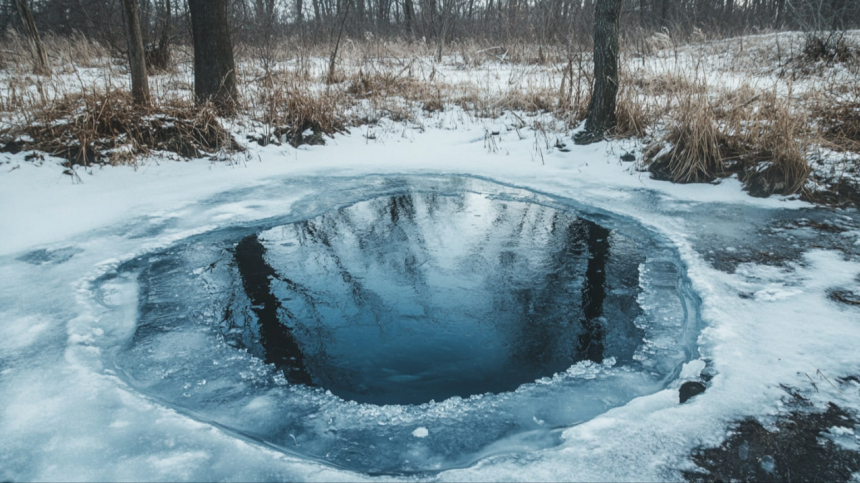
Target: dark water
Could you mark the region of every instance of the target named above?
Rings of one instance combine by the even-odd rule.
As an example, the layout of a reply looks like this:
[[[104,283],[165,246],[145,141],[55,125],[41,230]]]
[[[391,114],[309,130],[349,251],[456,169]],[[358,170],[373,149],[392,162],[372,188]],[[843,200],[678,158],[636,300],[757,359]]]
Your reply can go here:
[[[644,259],[623,236],[575,214],[535,204],[494,200],[476,195],[447,196],[413,193],[369,200],[306,221],[280,226],[240,239],[232,255],[245,297],[226,308],[226,336],[280,369],[289,382],[322,387],[347,400],[376,404],[415,404],[457,396],[510,391],[525,383],[560,372],[580,361],[629,360],[643,336],[632,321],[641,313],[636,302],[639,281],[638,266]]]

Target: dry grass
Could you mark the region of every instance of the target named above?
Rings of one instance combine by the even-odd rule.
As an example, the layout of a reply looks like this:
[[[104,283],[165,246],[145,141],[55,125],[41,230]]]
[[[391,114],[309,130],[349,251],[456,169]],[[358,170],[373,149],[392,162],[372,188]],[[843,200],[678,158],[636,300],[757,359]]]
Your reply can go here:
[[[741,177],[750,193],[757,196],[768,196],[772,194],[790,195],[798,193],[802,190],[811,171],[807,158],[812,137],[804,110],[792,109],[788,102],[776,102],[765,117],[753,118],[746,121],[745,129],[729,140],[745,170]]]
[[[805,64],[821,62],[828,63],[845,63],[857,61],[860,56],[860,48],[852,42],[844,37],[844,33],[839,31],[833,31],[831,32],[818,32],[810,33],[805,36],[805,42],[798,61]]]
[[[65,159],[69,165],[124,164],[133,161],[134,155],[145,154],[155,150],[172,152],[184,157],[197,157],[224,149],[233,150],[240,149],[217,119],[214,109],[208,106],[199,107],[188,103],[180,103],[149,108],[141,108],[134,105],[129,94],[121,91],[110,90],[71,95],[32,107],[28,121],[0,131],[0,140],[4,151],[36,150]]]
[[[715,99],[700,93],[700,89],[694,89],[681,96],[669,114],[669,127],[666,134],[645,153],[649,169],[659,177],[681,183],[708,182],[737,172],[750,193],[757,196],[768,196],[772,194],[791,195],[801,191],[811,171],[806,157],[813,139],[804,108],[795,108],[772,93],[755,94],[747,85]]]
[[[75,66],[88,68],[107,67],[111,61],[111,55],[107,48],[98,43],[85,37],[81,34],[76,32],[71,37],[63,37],[50,34],[43,36],[43,42],[49,58],[49,62],[55,72],[67,72]],[[31,53],[27,41],[23,38],[13,29],[8,29],[6,35],[0,41],[0,68],[6,69],[13,68],[23,72],[27,72],[32,69]]]
[[[680,74],[676,72],[671,72],[660,76],[638,76],[631,74],[627,74],[622,77],[622,81],[640,92],[645,93],[650,96],[658,96],[675,95],[680,92],[685,92],[706,93],[708,89],[705,84],[692,80],[686,75]]]
[[[617,122],[615,133],[616,138],[644,137],[649,129],[659,120],[658,108],[638,90],[622,78],[622,81],[617,98],[616,114]]]
[[[347,112],[348,105],[342,93],[338,89],[313,90],[305,77],[297,76],[286,71],[268,76],[259,87],[252,91],[247,91],[243,97],[247,101],[244,110],[254,118],[268,127],[268,132],[255,140],[261,145],[287,143],[296,146],[302,144],[324,144],[324,135],[331,135],[344,132],[350,123],[350,118]]]
[[[860,153],[860,100],[839,100],[828,102],[818,101],[812,109],[812,116],[817,122],[821,131],[821,136],[829,147],[838,151]]]
[[[438,112],[456,105],[471,116],[493,118],[507,111],[549,115],[561,121],[551,129],[569,130],[585,119],[593,76],[588,52],[528,44],[490,45],[472,41],[445,45],[443,63],[434,62],[436,46],[429,43],[343,39],[333,83],[324,82],[331,46],[324,43],[309,45],[300,38],[290,38],[267,50],[237,45],[241,102],[237,116],[261,122],[264,134],[252,138],[259,143],[317,144],[355,124],[375,122],[383,116],[396,121],[417,121],[421,111]],[[802,189],[810,171],[806,159],[811,147],[820,145],[844,151],[860,152],[860,104],[857,87],[836,74],[809,84],[802,95],[778,94],[773,85],[790,83],[785,77],[723,90],[719,77],[710,84],[707,78],[757,63],[783,64],[767,50],[763,39],[715,42],[699,49],[683,46],[662,33],[638,47],[650,57],[631,57],[623,61],[618,99],[616,138],[656,139],[645,155],[649,168],[660,177],[677,182],[707,182],[736,172],[753,194],[792,194]],[[188,49],[177,49],[178,68],[152,77],[156,107],[141,112],[114,86],[96,90],[80,83],[56,80],[28,75],[27,47],[14,35],[5,40],[0,65],[5,66],[0,107],[8,127],[1,135],[11,148],[44,150],[78,163],[115,162],[131,159],[131,154],[162,149],[186,155],[195,155],[235,146],[212,112],[192,107]],[[113,66],[106,50],[83,39],[46,39],[51,58],[64,60],[54,64],[55,73],[62,74],[61,65],[100,67],[105,74],[102,85],[122,86],[126,74]],[[706,59],[729,48],[739,50],[722,66],[708,65]],[[837,50],[840,72],[853,72],[846,53]],[[797,35],[795,52],[803,55],[804,37]],[[808,129],[810,119],[818,131]],[[20,141],[25,134],[34,141]]]
[[[345,92],[358,98],[385,97],[398,96],[408,99],[414,99],[422,96],[425,86],[420,83],[413,77],[408,75],[408,66],[398,71],[375,69],[371,72],[366,72],[360,68],[356,74],[350,76]]]
[[[680,98],[676,107],[670,115],[670,124],[666,133],[661,140],[650,147],[646,153],[649,169],[658,177],[680,183],[709,182],[726,172],[721,145],[725,144],[724,134],[720,131],[713,107],[707,96],[688,91]]]

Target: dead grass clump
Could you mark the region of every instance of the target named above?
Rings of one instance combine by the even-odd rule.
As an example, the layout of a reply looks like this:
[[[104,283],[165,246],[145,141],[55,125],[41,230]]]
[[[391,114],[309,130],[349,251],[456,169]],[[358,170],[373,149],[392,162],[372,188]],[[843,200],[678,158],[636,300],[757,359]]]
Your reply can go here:
[[[404,69],[397,73],[389,71],[377,71],[370,73],[366,73],[360,68],[358,73],[351,77],[346,92],[351,95],[361,98],[399,96],[406,98],[415,98],[418,93],[422,90],[416,79],[404,75],[408,69]]]
[[[232,137],[218,122],[214,109],[184,104],[146,108],[135,106],[127,92],[110,91],[102,93],[76,94],[42,106],[25,122],[0,131],[0,139],[3,151],[14,152],[25,150],[36,150],[65,159],[69,165],[122,164],[129,162],[135,155],[157,150],[172,152],[184,157],[198,157],[221,150],[241,150]]]
[[[553,112],[558,104],[558,100],[555,93],[549,90],[531,89],[527,90],[513,89],[504,93],[492,102],[492,107],[498,110],[508,110],[521,111],[530,113],[543,112]]]
[[[703,95],[687,95],[673,113],[674,117],[665,136],[646,150],[645,158],[649,168],[656,178],[668,180],[678,183],[709,182],[726,173],[721,146],[725,144],[725,137],[720,130],[711,105]]]
[[[146,45],[144,53],[146,66],[149,73],[162,73],[170,71],[173,67],[170,43],[163,39],[156,42]]]
[[[811,171],[807,158],[808,147],[811,142],[804,113],[790,108],[786,101],[778,101],[774,95],[760,95],[733,107],[725,107],[726,98],[710,101],[699,95],[690,95],[680,101],[673,109],[669,128],[666,135],[646,151],[646,162],[657,178],[683,183],[712,181],[719,177],[737,173],[750,195],[765,197],[773,194],[790,195],[802,191]],[[744,99],[735,95],[731,98]]]
[[[806,116],[799,112],[793,112],[785,103],[777,103],[770,107],[768,118],[754,120],[739,134],[734,138],[740,138],[740,142],[733,138],[729,140],[738,153],[737,157],[744,168],[741,178],[748,192],[753,196],[766,197],[772,194],[790,195],[798,193],[802,190],[811,171],[807,158],[809,139]]]
[[[423,110],[431,113],[444,110],[445,105],[452,97],[453,87],[437,82],[421,82],[416,78],[406,74],[411,65],[395,70],[376,70],[371,73],[365,73],[361,68],[350,80],[345,93],[359,99],[368,99],[377,107],[383,104],[382,110],[386,111],[394,119],[406,119],[410,118],[398,104],[398,100],[417,103]],[[456,103],[464,107],[469,103],[464,101]]]
[[[823,62],[827,64],[839,63],[843,63],[855,60],[858,56],[858,48],[850,43],[844,36],[845,32],[841,31],[833,31],[829,32],[819,32],[807,34],[804,43],[801,53],[801,60],[813,63]]]
[[[680,92],[692,92],[703,93],[707,92],[707,86],[701,83],[693,81],[683,76],[671,72],[664,75],[659,75],[636,73],[638,75],[625,75],[622,79],[622,85],[629,84],[638,89],[651,95],[658,96],[676,94]]]
[[[50,63],[54,69],[71,71],[76,67],[107,67],[111,60],[110,51],[97,42],[87,38],[79,32],[74,32],[69,36],[60,36],[49,33],[43,36],[43,44],[48,54]],[[15,66],[23,70],[29,70],[32,65],[32,55],[26,39],[22,37],[13,29],[9,29],[0,41],[1,46],[0,53],[0,65],[5,67]]]
[[[89,39],[81,33],[76,31],[69,37],[50,35],[46,36],[45,41],[46,49],[51,57],[56,56],[55,67],[63,66],[67,68],[71,66],[88,67],[105,67],[111,62],[111,56],[109,50],[95,40]]]
[[[430,91],[429,95],[427,95],[421,104],[423,110],[429,113],[444,111],[445,101],[442,95],[441,89],[438,88]],[[469,99],[467,102],[464,98],[463,103],[472,102],[474,105],[474,99]]]
[[[567,64],[561,70],[562,77],[558,94],[558,105],[556,113],[563,119],[567,127],[571,128],[586,118],[593,82],[593,75],[589,69],[588,63],[583,58],[582,54],[568,56]]]
[[[640,99],[635,90],[627,86],[622,86],[617,97],[615,138],[645,137],[647,128],[651,126],[655,120],[654,110],[651,104],[644,100]]]
[[[804,36],[802,45],[796,54],[789,58],[780,74],[782,76],[789,75],[793,79],[811,75],[823,75],[831,71],[832,67],[839,65],[855,71],[860,65],[860,46],[853,39],[847,38],[844,31],[833,31],[829,32],[816,32],[808,33]]]
[[[853,101],[821,105],[821,103],[813,109],[813,116],[818,121],[822,138],[826,141],[828,146],[839,151],[848,151],[860,153],[860,102]]]
[[[564,123],[566,129],[572,129],[586,119],[588,107],[591,97],[590,92],[584,92],[582,95],[573,97],[563,96],[559,97],[555,113]]]
[[[716,102],[712,103],[715,116],[718,121],[732,126],[749,120],[752,109],[756,109],[757,118],[761,118],[773,114],[772,107],[776,104],[777,98],[773,92],[767,91],[763,92],[747,84],[745,84],[735,89],[721,93]]]
[[[262,109],[261,122],[274,127],[271,133],[252,139],[262,145],[288,143],[294,146],[305,144],[318,145],[325,144],[324,135],[330,136],[345,132],[349,123],[349,117],[347,113],[348,105],[336,89],[319,92],[294,86],[280,84],[271,89],[265,89],[261,94],[259,105]]]

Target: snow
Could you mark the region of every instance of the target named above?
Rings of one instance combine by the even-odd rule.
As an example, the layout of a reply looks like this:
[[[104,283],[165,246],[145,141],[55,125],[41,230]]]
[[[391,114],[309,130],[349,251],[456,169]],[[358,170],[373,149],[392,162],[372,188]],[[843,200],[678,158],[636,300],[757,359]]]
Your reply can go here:
[[[653,180],[618,158],[625,144],[570,145],[570,153],[541,148],[535,132],[507,128],[516,120],[508,115],[496,120],[477,119],[455,109],[427,116],[420,130],[385,120],[373,128],[375,139],[366,138],[367,126],[315,147],[253,146],[229,162],[144,160],[137,170],[127,167],[77,169],[83,184],[75,184],[48,160],[42,168],[22,160],[25,153],[0,156],[21,168],[0,171],[0,433],[0,480],[277,480],[352,481],[373,478],[270,446],[137,391],[104,362],[127,341],[135,329],[135,281],[116,278],[101,295],[91,292],[92,282],[127,261],[195,235],[230,226],[245,226],[297,210],[311,214],[331,207],[327,191],[406,176],[467,176],[572,200],[586,207],[628,218],[664,236],[679,253],[702,309],[697,356],[680,368],[680,376],[663,388],[560,430],[557,443],[536,448],[525,439],[503,441],[462,466],[424,477],[447,481],[527,480],[635,481],[680,479],[680,471],[693,469],[689,451],[698,445],[718,445],[732,421],[749,416],[768,422],[784,412],[782,383],[796,389],[820,408],[827,402],[860,411],[857,393],[835,389],[836,377],[855,374],[860,365],[858,309],[830,301],[827,291],[835,287],[857,290],[860,262],[836,250],[804,249],[801,257],[775,266],[742,261],[732,273],[716,269],[708,260],[708,241],[737,236],[727,245],[739,249],[750,242],[751,224],[770,216],[811,208],[807,203],[776,197],[757,199],[746,196],[735,178],[716,185],[677,185]],[[679,406],[677,390],[683,380],[699,378],[705,370],[714,374],[706,392]],[[413,424],[409,449],[418,460],[434,439],[434,427]],[[259,395],[242,409],[261,418],[272,413],[279,400]],[[450,415],[466,406],[465,401],[439,402],[427,411]],[[739,214],[724,224],[737,232],[720,232],[715,213],[727,209]],[[121,316],[102,317],[99,306],[123,308]],[[373,409],[359,405],[342,417],[359,417]],[[492,147],[488,150],[484,134],[497,131]],[[536,422],[548,419],[542,414],[528,414]],[[195,339],[181,341],[193,350]],[[841,212],[856,221],[856,212]],[[833,435],[850,436],[839,428]]]
[[[686,380],[698,378],[702,372],[706,368],[706,364],[702,359],[698,359],[685,363],[678,377],[682,380]]]

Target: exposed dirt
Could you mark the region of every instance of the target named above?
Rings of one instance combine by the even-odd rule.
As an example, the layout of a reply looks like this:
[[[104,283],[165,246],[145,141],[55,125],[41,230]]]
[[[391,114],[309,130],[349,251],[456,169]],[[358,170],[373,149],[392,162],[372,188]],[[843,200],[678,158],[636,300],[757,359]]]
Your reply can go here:
[[[858,423],[856,416],[850,414],[833,404],[829,404],[825,412],[808,412],[799,410],[778,421],[775,428],[767,429],[751,418],[738,422],[731,436],[716,448],[697,448],[692,455],[693,460],[703,472],[684,472],[684,477],[690,482],[716,482],[745,481],[749,482],[800,481],[841,482],[851,480],[854,473],[860,470],[860,453],[843,448],[824,435],[834,427],[853,432]],[[795,398],[803,404],[803,399],[795,394]]]

